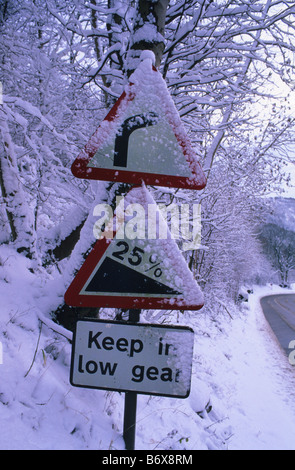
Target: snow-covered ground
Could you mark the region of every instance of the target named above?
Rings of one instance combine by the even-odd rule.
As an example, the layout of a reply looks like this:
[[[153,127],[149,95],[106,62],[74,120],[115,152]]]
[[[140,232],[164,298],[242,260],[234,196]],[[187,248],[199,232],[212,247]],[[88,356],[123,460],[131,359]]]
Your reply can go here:
[[[185,400],[160,397],[138,396],[136,449],[154,450],[210,450],[295,449],[295,371],[281,350],[262,313],[259,302],[261,296],[287,290],[274,287],[255,287],[248,303],[243,303],[240,311],[233,305],[227,305],[227,311],[217,304],[215,313],[207,311],[183,315],[174,313],[169,322],[193,327],[195,334],[195,345],[191,396]],[[124,450],[122,434],[124,394],[75,388],[69,382],[71,345],[66,337],[71,338],[71,334],[53,323],[48,312],[58,306],[66,289],[62,275],[56,271],[51,276],[42,271],[32,271],[32,262],[3,245],[0,249],[0,338],[2,349],[0,369],[0,449],[52,450],[57,449],[82,450],[87,449]],[[156,320],[158,314],[149,312],[144,319]],[[209,415],[205,409],[209,401],[212,409]]]

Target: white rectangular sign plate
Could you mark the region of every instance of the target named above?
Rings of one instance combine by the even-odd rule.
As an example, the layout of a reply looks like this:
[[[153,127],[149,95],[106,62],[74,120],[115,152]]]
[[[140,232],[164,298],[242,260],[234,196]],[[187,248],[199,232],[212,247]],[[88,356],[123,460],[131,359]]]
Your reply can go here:
[[[191,328],[179,326],[170,326],[143,324],[130,324],[118,321],[87,320],[78,320],[74,334],[71,367],[71,376],[70,381],[73,386],[126,392],[131,391],[142,394],[166,396],[178,398],[188,398],[190,391],[194,338],[194,333]]]

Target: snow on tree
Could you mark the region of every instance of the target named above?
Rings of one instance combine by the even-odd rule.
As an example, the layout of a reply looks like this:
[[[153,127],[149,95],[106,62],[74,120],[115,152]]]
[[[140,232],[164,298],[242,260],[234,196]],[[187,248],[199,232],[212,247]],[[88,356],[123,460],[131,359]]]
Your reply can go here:
[[[1,63],[0,80],[3,86],[4,99],[0,119],[2,141],[1,152],[0,182],[3,202],[0,214],[3,242],[13,242],[16,248],[45,265],[50,265],[71,254],[66,272],[73,272],[91,246],[92,207],[101,202],[113,203],[116,195],[126,193],[128,185],[93,183],[75,179],[70,172],[71,163],[122,91],[138,62],[142,50],[152,51],[156,57],[156,63],[166,82],[189,136],[208,175],[208,184],[205,192],[194,194],[176,191],[170,193],[153,192],[158,199],[201,203],[204,222],[204,250],[185,254],[200,281],[214,270],[222,279],[222,273],[214,265],[210,252],[232,253],[231,259],[243,258],[242,239],[252,247],[256,241],[252,229],[256,219],[256,197],[268,191],[273,183],[278,185],[284,177],[283,166],[289,154],[284,149],[292,139],[294,124],[287,102],[280,104],[280,84],[284,83],[292,91],[294,71],[294,1],[244,1],[174,0],[168,1],[90,0],[86,2],[26,0],[22,2],[1,2],[0,21],[3,40],[0,45]],[[252,263],[244,263],[244,277],[250,275]],[[239,236],[243,216],[243,237]],[[241,276],[236,273],[237,284]]]
[[[205,308],[197,321],[191,313],[145,310],[141,317],[147,321],[187,324],[198,329],[198,379],[193,375],[191,401],[171,413],[162,400],[146,400],[146,416],[139,425],[142,432],[147,422],[155,435],[141,433],[141,444],[160,449],[225,448],[235,431],[231,427],[229,409],[233,405],[235,426],[239,417],[249,416],[249,432],[239,436],[235,443],[247,438],[256,445],[293,445],[282,427],[269,433],[269,420],[262,423],[263,437],[255,443],[257,420],[265,415],[263,386],[271,385],[270,417],[279,408],[275,415],[289,416],[288,389],[279,402],[277,386],[272,388],[276,357],[264,371],[269,358],[261,340],[261,331],[244,317],[228,322],[224,321],[241,311],[235,304],[242,284],[268,281],[274,270],[282,270],[284,283],[294,267],[294,234],[289,227],[269,231],[267,245],[260,244],[259,231],[269,209],[264,196],[279,189],[288,178],[287,165],[293,156],[294,122],[291,100],[294,93],[294,0],[84,0],[1,0],[0,5],[0,93],[0,172],[0,269],[3,306],[0,356],[3,351],[3,378],[0,392],[0,406],[6,428],[0,443],[13,446],[88,448],[119,448],[124,446],[120,434],[122,396],[102,393],[99,407],[94,395],[71,389],[68,380],[71,332],[77,317],[98,316],[124,318],[124,312],[92,309],[72,309],[63,304],[64,293],[95,242],[93,209],[98,204],[115,205],[117,196],[126,194],[130,185],[77,179],[71,172],[71,165],[127,85],[142,56],[155,58],[155,63],[165,82],[208,180],[205,191],[192,191],[155,187],[148,188],[154,199],[165,208],[186,206],[193,222],[192,204],[201,205],[202,236],[197,249],[179,241],[186,261],[204,294]],[[253,375],[254,363],[261,392],[253,405],[242,385],[237,387],[238,400],[228,400],[228,378],[231,387]],[[212,390],[220,390],[212,415],[206,381]],[[263,250],[266,245],[273,262],[272,271]],[[236,352],[242,347],[247,354],[247,365]],[[259,355],[250,350],[259,343]],[[219,413],[219,402],[228,407]]]

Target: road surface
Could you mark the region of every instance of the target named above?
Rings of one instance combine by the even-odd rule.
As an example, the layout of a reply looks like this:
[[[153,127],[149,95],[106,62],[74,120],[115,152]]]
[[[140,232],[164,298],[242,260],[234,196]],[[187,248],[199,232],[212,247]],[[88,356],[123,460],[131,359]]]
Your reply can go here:
[[[280,344],[289,357],[291,350],[289,347],[290,342],[295,340],[295,294],[281,294],[279,295],[273,295],[265,297],[261,299],[261,305],[265,316],[272,329],[277,337]]]

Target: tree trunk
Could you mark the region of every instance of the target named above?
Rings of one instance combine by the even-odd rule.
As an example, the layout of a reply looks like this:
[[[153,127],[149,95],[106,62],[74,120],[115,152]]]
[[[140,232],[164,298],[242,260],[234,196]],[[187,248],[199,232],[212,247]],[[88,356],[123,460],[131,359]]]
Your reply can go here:
[[[164,40],[166,16],[169,0],[161,0],[157,1],[145,0],[139,0],[137,6],[136,18],[135,18],[133,34],[130,39],[129,45],[129,49],[127,54],[126,69],[127,76],[130,76],[136,67],[142,51],[145,50],[151,50],[155,55],[156,60],[155,64],[156,68],[160,66],[165,46]]]

